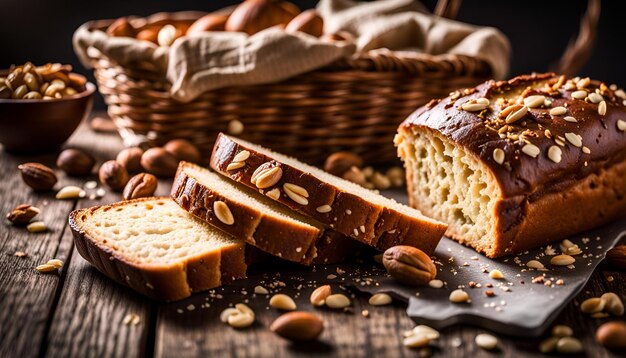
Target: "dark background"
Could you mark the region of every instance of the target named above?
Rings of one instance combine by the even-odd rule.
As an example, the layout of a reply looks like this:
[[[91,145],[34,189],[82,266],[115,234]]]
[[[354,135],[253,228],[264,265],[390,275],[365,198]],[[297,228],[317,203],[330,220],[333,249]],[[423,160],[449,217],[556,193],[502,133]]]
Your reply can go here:
[[[74,0],[0,0],[0,69],[30,61],[39,64],[50,62],[71,63],[77,72],[88,74],[87,70],[80,65],[73,51],[71,41],[73,31],[87,20],[111,18],[129,15],[147,15],[161,11],[199,10],[211,11],[240,1],[180,0],[139,0],[133,1],[111,0],[102,1]],[[510,75],[546,70],[557,61],[570,39],[578,31],[580,18],[586,7],[586,0],[552,1],[548,0],[506,1],[491,1],[465,0],[462,4],[458,19],[467,23],[497,27],[509,37],[513,47]],[[624,64],[626,25],[623,1],[603,1],[597,41],[593,54],[581,74],[626,87],[626,68]],[[302,8],[313,7],[317,1],[301,1],[295,1]],[[434,8],[436,0],[423,1],[430,9]],[[102,109],[102,101],[98,104]]]

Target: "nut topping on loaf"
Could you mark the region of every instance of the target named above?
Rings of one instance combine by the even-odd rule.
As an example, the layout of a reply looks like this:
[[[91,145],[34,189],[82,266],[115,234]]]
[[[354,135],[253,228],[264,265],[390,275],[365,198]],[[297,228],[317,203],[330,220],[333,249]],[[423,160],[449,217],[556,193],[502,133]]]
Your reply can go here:
[[[626,207],[626,134],[620,130],[620,122],[626,118],[626,93],[622,90],[588,78],[569,78],[548,73],[516,77],[508,81],[489,81],[475,88],[454,92],[448,98],[432,101],[412,114],[400,127],[396,142],[399,155],[405,162],[411,204],[425,213],[449,224],[448,235],[492,256],[514,253],[583,231],[610,220]],[[565,209],[576,207],[580,212]]]
[[[343,234],[381,250],[401,244],[417,247],[429,254],[433,252],[446,228],[444,224],[424,216],[419,211],[393,201],[365,188],[294,159],[240,139],[220,134],[217,139],[211,159],[211,167],[218,172],[248,187],[259,191],[268,197],[324,224]],[[250,154],[243,167],[233,171],[227,169],[241,151],[248,151]]]

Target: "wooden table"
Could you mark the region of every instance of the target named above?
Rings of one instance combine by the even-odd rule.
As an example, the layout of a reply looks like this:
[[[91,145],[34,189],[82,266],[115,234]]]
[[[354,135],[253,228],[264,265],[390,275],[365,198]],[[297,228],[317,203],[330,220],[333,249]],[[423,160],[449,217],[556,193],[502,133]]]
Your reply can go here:
[[[152,301],[110,280],[87,263],[75,250],[67,221],[69,212],[78,207],[85,207],[120,200],[119,194],[109,193],[101,200],[62,201],[54,199],[54,193],[37,194],[32,192],[22,181],[16,168],[21,162],[38,161],[54,167],[55,154],[22,157],[0,152],[0,204],[2,216],[20,203],[30,203],[42,209],[41,217],[49,227],[48,232],[33,234],[20,227],[13,227],[5,220],[0,226],[0,357],[146,357],[299,356],[362,356],[381,357],[418,356],[420,351],[403,348],[401,334],[415,324],[406,316],[403,304],[381,307],[368,306],[367,296],[355,296],[353,314],[314,309],[325,321],[325,329],[320,342],[305,344],[291,344],[271,333],[267,327],[279,313],[266,309],[267,299],[251,298],[252,286],[247,288],[248,294],[225,294],[222,299],[211,298],[209,293],[200,293],[185,301],[166,304]],[[582,300],[609,291],[617,292],[622,298],[626,295],[626,274],[601,266],[582,293],[567,306],[555,323],[570,325],[583,343],[589,357],[618,357],[618,353],[611,353],[594,342],[594,334],[597,327],[608,319],[593,319],[581,313],[578,307]],[[482,330],[471,327],[453,327],[442,332],[441,338],[432,345],[432,355],[442,357],[491,357],[496,355],[522,357],[539,355],[537,347],[541,339],[519,339],[500,337],[499,351],[487,352],[476,346],[474,339]],[[70,140],[69,146],[81,148],[93,154],[100,162],[113,158],[123,145],[116,134],[95,134],[84,124]],[[257,323],[249,329],[236,331],[220,322],[217,316],[231,302],[238,302],[247,298],[257,314]],[[57,274],[41,274],[33,268],[53,258],[61,259],[65,264]],[[94,178],[70,178],[57,171],[60,178],[56,188],[68,185],[81,185]],[[305,287],[297,300],[300,309],[314,311],[307,299],[313,288]],[[126,316],[135,313],[141,319],[137,325],[124,323]],[[169,187],[168,181],[161,181],[157,194],[167,195]],[[360,314],[363,309],[368,309],[371,317],[365,318]],[[26,253],[25,257],[14,256],[19,251]],[[295,292],[293,288],[286,288],[287,292]],[[204,302],[211,302],[210,308]]]

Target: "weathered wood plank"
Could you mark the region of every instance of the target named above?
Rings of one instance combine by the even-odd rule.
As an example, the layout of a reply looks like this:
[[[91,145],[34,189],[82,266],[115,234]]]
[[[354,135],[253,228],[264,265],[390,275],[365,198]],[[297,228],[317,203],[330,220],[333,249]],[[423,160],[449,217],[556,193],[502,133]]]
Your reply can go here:
[[[151,316],[152,302],[129,289],[112,281],[99,272],[81,257],[74,248],[67,272],[67,276],[57,309],[52,319],[44,355],[52,357],[71,356],[86,357],[90,356],[105,357],[142,357],[152,349],[148,347],[149,333],[153,324]],[[98,135],[97,140],[85,125],[70,142],[70,146],[81,148],[99,158],[100,162],[113,158],[122,146],[121,140],[115,135]],[[88,207],[122,200],[120,194],[108,191],[100,200],[81,200],[77,207]],[[139,315],[139,321],[137,325],[125,323],[126,316],[131,314]],[[65,232],[66,240],[71,241],[72,235],[69,229]],[[88,179],[98,180],[94,178],[83,178],[81,184]],[[169,188],[162,188],[166,192]]]
[[[59,201],[54,198],[54,193],[35,193],[22,182],[17,167],[21,162],[36,161],[51,165],[54,160],[52,156],[13,156],[3,152],[0,156],[0,213],[3,217],[0,225],[0,357],[29,357],[37,355],[44,339],[47,323],[56,301],[57,292],[65,274],[66,267],[53,274],[41,274],[33,268],[53,258],[57,258],[66,261],[70,253],[72,245],[63,234],[65,228],[66,216],[75,204],[71,201]],[[4,217],[15,205],[26,203],[39,207],[41,211],[39,217],[50,229],[43,233],[29,233],[25,227],[13,227]],[[15,257],[17,251],[26,252],[26,257]],[[66,178],[60,177],[60,184],[66,182]]]

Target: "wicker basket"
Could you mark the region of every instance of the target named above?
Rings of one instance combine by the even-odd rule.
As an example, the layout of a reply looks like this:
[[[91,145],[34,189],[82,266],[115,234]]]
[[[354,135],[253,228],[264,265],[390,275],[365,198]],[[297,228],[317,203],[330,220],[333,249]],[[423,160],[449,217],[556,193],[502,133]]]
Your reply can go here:
[[[144,65],[136,68],[122,68],[102,55],[92,59],[96,80],[108,106],[108,110],[126,143],[146,142],[150,145],[161,145],[173,138],[189,139],[205,152],[210,151],[217,133],[226,132],[230,121],[238,120],[244,124],[243,138],[314,164],[322,162],[330,153],[340,150],[349,150],[360,154],[368,164],[388,164],[397,160],[393,140],[398,125],[410,113],[433,98],[444,97],[456,89],[474,86],[492,76],[490,67],[483,61],[468,56],[452,55],[433,56],[420,54],[402,57],[392,51],[371,51],[336,63],[331,66],[304,74],[279,83],[219,89],[207,92],[189,103],[181,103],[171,98],[168,91],[170,86],[162,72]],[[435,12],[441,16],[455,17],[460,1],[440,1]]]

